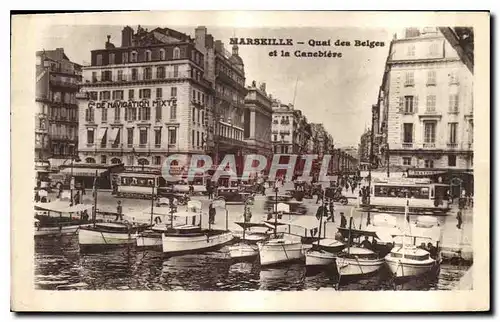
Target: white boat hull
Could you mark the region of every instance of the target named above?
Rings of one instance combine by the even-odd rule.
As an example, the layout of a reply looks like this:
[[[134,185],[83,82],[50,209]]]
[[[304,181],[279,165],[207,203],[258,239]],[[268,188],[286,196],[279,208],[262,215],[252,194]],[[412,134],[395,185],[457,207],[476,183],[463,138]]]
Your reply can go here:
[[[168,254],[182,253],[189,252],[195,252],[216,247],[221,246],[229,242],[233,239],[233,235],[229,232],[223,232],[225,233],[211,235],[211,236],[204,235],[198,236],[170,236],[163,234],[161,238],[162,238],[162,247],[163,253]]]
[[[264,242],[258,244],[259,250],[260,262],[261,266],[277,264],[291,261],[303,259],[304,255],[304,251],[301,242],[294,242],[280,245]]]
[[[151,236],[146,236],[138,235],[136,239],[136,246],[141,247],[157,247],[161,248],[162,246],[162,240],[161,235],[155,236],[157,237]]]
[[[401,278],[404,277],[414,277],[426,274],[430,272],[436,265],[436,261],[432,259],[426,261],[422,261],[422,263],[411,263],[405,262],[400,259],[390,258],[390,253],[386,258],[386,262],[389,269],[393,275],[393,276]]]
[[[67,235],[76,234],[78,231],[80,227],[79,225],[71,225],[73,226],[53,227],[39,227],[35,228],[35,236],[52,236]]]
[[[82,246],[94,246],[105,245],[103,246],[134,244],[136,243],[137,234],[134,233],[132,234],[117,232],[103,232],[95,230],[80,229],[79,234],[79,244]]]
[[[328,266],[334,264],[335,262],[336,257],[332,254],[324,251],[310,250],[308,251],[307,251],[305,255],[306,259],[306,266]]]
[[[338,257],[336,260],[336,265],[339,276],[356,276],[367,275],[375,272],[379,270],[384,263],[384,259],[355,259]]]
[[[230,257],[234,259],[243,258],[248,258],[257,256],[259,254],[258,247],[255,245],[240,244],[229,247]]]

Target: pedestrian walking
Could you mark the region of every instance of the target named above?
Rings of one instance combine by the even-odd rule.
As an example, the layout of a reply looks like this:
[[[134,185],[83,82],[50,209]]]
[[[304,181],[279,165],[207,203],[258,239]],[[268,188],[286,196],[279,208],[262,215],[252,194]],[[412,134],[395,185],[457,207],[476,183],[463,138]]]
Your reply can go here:
[[[340,213],[341,217],[341,222],[340,227],[342,228],[346,228],[347,224],[347,220],[343,212]]]
[[[215,224],[216,209],[214,208],[212,203],[210,203],[209,208],[209,223],[211,224]]]
[[[460,209],[457,213],[456,220],[457,218],[457,225],[456,225],[458,229],[461,229],[462,223],[462,212]]]
[[[245,205],[244,214],[244,222],[250,222],[252,217],[252,213],[249,205]]]
[[[118,199],[117,204],[116,216],[115,221],[121,220],[119,221],[123,220],[122,207],[120,199],[119,201]]]
[[[329,205],[329,209],[330,215],[332,222],[335,222],[334,215],[334,205],[333,200],[330,200]]]
[[[77,205],[80,203],[80,192],[77,191],[74,197],[74,204]]]
[[[322,187],[319,187],[318,191],[317,192],[317,197],[316,204],[318,204],[320,200],[323,200],[323,191]]]

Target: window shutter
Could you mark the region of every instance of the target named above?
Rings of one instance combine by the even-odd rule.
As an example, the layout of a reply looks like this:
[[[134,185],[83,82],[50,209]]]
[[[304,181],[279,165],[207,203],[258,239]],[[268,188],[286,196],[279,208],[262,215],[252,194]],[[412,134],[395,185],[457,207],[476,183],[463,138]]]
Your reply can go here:
[[[404,143],[404,123],[401,123],[401,143]]]
[[[400,96],[402,97],[399,97],[399,113],[403,113],[404,109],[404,97]]]
[[[411,142],[414,143],[415,143],[415,126],[416,128],[415,124],[412,124],[412,138]]]
[[[127,121],[128,119],[128,108],[124,108],[124,120]]]
[[[419,96],[414,96],[414,113],[418,113],[419,102],[418,97]]]
[[[142,108],[138,108],[138,120],[141,120]]]
[[[88,123],[89,119],[89,111],[87,108],[85,111],[85,119]]]

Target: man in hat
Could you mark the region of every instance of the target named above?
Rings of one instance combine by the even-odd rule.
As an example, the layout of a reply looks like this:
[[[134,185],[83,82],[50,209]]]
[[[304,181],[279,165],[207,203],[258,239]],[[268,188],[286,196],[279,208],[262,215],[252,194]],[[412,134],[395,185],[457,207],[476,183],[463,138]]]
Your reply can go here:
[[[117,202],[117,212],[116,216],[115,221],[122,220],[123,220],[122,207],[121,202],[119,199]]]
[[[347,224],[347,221],[345,216],[343,212],[340,213],[341,217],[341,222],[340,227],[342,228],[346,228]]]

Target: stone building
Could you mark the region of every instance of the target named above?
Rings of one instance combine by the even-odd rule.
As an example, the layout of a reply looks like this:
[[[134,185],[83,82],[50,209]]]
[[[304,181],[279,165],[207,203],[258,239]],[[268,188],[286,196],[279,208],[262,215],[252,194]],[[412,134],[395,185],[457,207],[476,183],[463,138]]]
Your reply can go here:
[[[75,158],[78,144],[78,108],[75,96],[78,90],[78,84],[81,79],[81,66],[70,61],[64,52],[64,48],[58,48],[54,50],[45,50],[36,52],[36,97],[35,101],[37,107],[35,125],[35,162],[38,170],[56,169],[71,158]]]
[[[451,181],[456,178],[465,185],[472,187],[470,174],[473,168],[473,76],[470,62],[466,55],[462,55],[457,48],[449,40],[457,37],[450,28],[407,28],[400,37],[395,37],[391,43],[376,109],[376,113],[380,116],[377,129],[383,138],[380,151],[385,166],[396,166],[406,168],[409,176],[423,176],[435,178],[441,181]],[[443,31],[447,34],[445,38]]]
[[[272,109],[272,98],[266,93],[266,83],[261,83],[258,87],[254,80],[251,85],[247,87],[247,95],[245,99],[244,130],[244,139],[250,152],[270,157],[273,151],[271,141]]]
[[[157,28],[150,31],[139,26],[136,32],[127,25],[122,31],[121,46],[114,46],[109,36],[103,48],[91,51],[91,65],[83,68],[83,81],[80,91],[84,94],[79,101],[79,131],[80,135],[79,146],[80,157],[85,163],[116,164],[122,163],[126,166],[151,166],[159,168],[167,156],[173,154],[185,155],[186,161],[192,153],[205,153],[207,125],[205,116],[212,104],[212,85],[205,77],[205,57],[196,47],[194,41],[187,35],[168,28]]]

